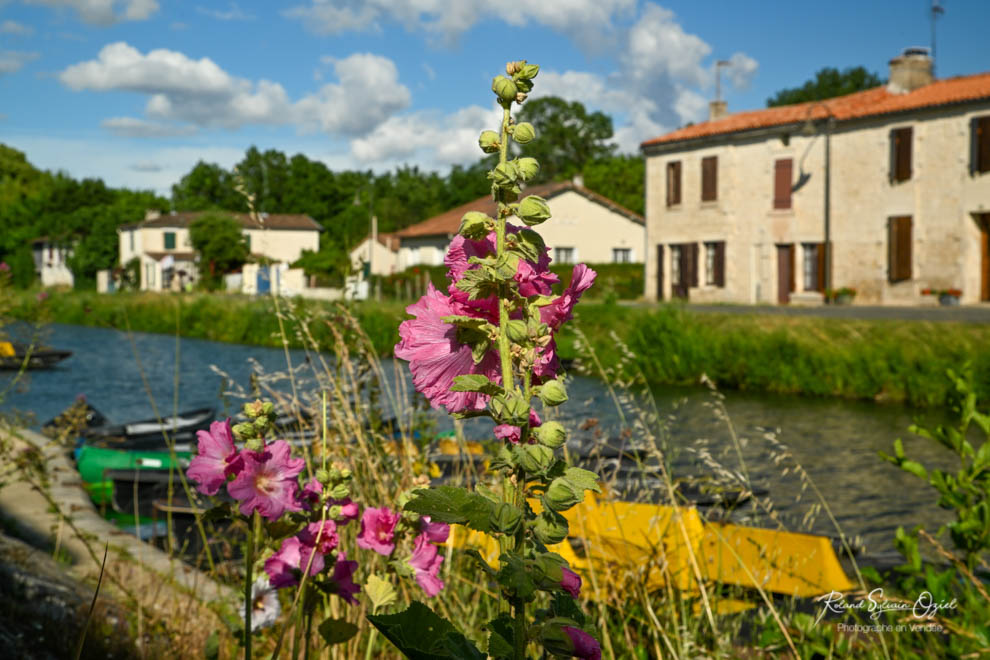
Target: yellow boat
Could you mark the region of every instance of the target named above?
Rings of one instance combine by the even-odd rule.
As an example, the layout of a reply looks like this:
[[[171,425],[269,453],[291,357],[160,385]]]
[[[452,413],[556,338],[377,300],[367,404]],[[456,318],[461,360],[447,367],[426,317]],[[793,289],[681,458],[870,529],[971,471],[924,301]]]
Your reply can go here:
[[[548,548],[564,557],[581,576],[589,594],[598,599],[606,599],[631,584],[653,591],[669,586],[688,592],[700,592],[700,583],[718,583],[798,597],[812,597],[833,591],[845,592],[855,588],[844,572],[828,538],[819,536],[705,521],[695,507],[659,505],[614,501],[588,493],[584,501],[563,514],[570,526],[568,540]],[[448,542],[459,548],[475,547],[491,563],[496,563],[498,546],[487,536],[456,525]],[[542,510],[539,501],[529,500],[535,511]]]

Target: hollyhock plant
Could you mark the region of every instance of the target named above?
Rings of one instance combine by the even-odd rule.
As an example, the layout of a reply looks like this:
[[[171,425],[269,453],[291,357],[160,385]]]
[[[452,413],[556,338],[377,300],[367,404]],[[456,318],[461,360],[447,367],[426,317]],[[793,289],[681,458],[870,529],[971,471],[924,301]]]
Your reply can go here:
[[[243,467],[243,461],[234,444],[229,418],[223,422],[216,421],[211,423],[209,431],[202,430],[197,431],[198,447],[198,454],[191,459],[186,475],[197,484],[197,490],[206,495],[215,495],[227,480],[228,476],[238,474]]]
[[[264,569],[269,576],[272,587],[278,589],[299,584],[298,576],[308,563],[310,567],[309,575],[314,576],[321,572],[325,565],[324,557],[315,546],[304,544],[299,537],[293,536],[284,540],[279,550],[265,562]]]
[[[348,498],[342,499],[332,499],[328,501],[327,506],[341,506],[340,515],[337,521],[338,525],[344,525],[352,521],[357,520],[360,516],[360,512],[359,505]]]
[[[297,477],[306,464],[302,458],[290,458],[290,446],[285,440],[279,440],[264,448],[261,452],[242,451],[243,468],[234,480],[228,484],[228,493],[240,502],[239,510],[246,516],[257,510],[262,516],[271,521],[276,521],[286,511],[299,511],[303,509],[295,496],[298,489]]]
[[[494,434],[497,439],[510,441],[513,444],[518,444],[521,440],[521,428],[508,424],[496,425],[494,429]],[[542,421],[536,411],[531,409],[529,415],[529,427],[532,429],[542,425]]]
[[[416,538],[413,553],[407,563],[415,570],[415,580],[429,597],[435,597],[444,587],[444,582],[437,577],[439,570],[444,558],[438,551],[438,546],[431,543],[427,534],[423,533]]]
[[[420,521],[421,530],[430,542],[442,544],[446,542],[449,536],[450,528],[448,524],[440,522],[432,522],[429,516],[423,516]]]
[[[566,591],[574,598],[579,598],[582,581],[580,576],[565,566],[562,569],[563,577],[561,581],[561,587]]]
[[[568,626],[562,626],[563,630],[571,640],[574,648],[573,655],[582,660],[601,660],[601,647],[596,639],[579,628]]]
[[[335,586],[337,595],[346,601],[351,604],[358,604],[355,595],[361,591],[361,587],[353,582],[353,576],[358,566],[358,561],[347,560],[347,556],[345,552],[340,552],[334,565],[334,569],[331,578]]]
[[[331,520],[324,520],[309,523],[299,534],[298,537],[303,544],[308,546],[315,547],[317,551],[324,555],[328,554],[338,546],[339,542],[336,523]]]
[[[377,508],[367,507],[364,512],[361,522],[361,528],[357,540],[358,547],[372,550],[388,558],[395,549],[394,532],[400,516],[397,512],[393,513],[388,507]]]

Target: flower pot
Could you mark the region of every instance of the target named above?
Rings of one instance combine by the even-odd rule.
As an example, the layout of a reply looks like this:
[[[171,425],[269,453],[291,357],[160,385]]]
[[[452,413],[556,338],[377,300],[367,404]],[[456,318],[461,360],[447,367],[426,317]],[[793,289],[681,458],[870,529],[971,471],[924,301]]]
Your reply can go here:
[[[837,305],[848,305],[852,304],[854,296],[847,294],[838,294],[834,299],[834,303]]]
[[[939,294],[939,301],[940,305],[945,306],[955,306],[959,305],[959,296],[947,294]]]

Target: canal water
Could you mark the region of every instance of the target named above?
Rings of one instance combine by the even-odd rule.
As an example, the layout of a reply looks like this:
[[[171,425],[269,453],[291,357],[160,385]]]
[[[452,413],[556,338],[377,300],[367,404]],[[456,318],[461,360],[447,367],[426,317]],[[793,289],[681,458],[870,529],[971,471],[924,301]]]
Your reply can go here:
[[[675,458],[676,478],[730,471],[747,475],[753,484],[768,491],[767,498],[788,529],[837,536],[837,531],[824,512],[814,513],[821,500],[813,491],[816,487],[846,534],[872,554],[891,552],[895,528],[922,524],[932,531],[950,518],[934,505],[935,492],[912,476],[880,460],[878,452],[892,453],[893,440],[902,437],[906,453],[926,466],[953,467],[952,457],[943,449],[907,431],[915,414],[907,408],[859,402],[725,392],[723,402],[705,388],[657,390],[648,400],[632,401],[620,392],[615,397],[597,380],[576,375],[569,384],[570,401],[559,409],[562,420],[577,437],[623,438],[623,427],[629,442],[643,435],[637,424],[646,425]],[[123,422],[153,417],[152,397],[162,413],[214,405],[222,415],[224,379],[210,366],[215,366],[246,387],[252,373],[285,371],[287,359],[283,350],[236,345],[172,336],[53,324],[44,342],[74,354],[54,370],[30,372],[29,378],[0,404],[0,412],[28,414],[28,424],[37,426],[59,414],[80,394],[112,421]],[[464,429],[469,438],[489,436],[491,421],[473,420]],[[305,371],[306,353],[293,349],[289,358]],[[450,418],[437,414],[437,430],[450,428]],[[765,514],[752,517],[752,523],[773,526]],[[656,416],[643,418],[643,411],[655,410]],[[929,411],[929,421],[945,421]],[[385,368],[387,375],[405,370]],[[229,401],[233,410],[239,408],[238,401]]]

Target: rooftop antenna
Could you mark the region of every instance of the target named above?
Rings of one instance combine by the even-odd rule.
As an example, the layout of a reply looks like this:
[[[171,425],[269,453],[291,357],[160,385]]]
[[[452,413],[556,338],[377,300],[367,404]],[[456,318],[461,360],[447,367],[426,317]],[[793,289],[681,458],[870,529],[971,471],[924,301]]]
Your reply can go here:
[[[722,68],[731,66],[731,62],[726,60],[718,60],[716,63],[716,101],[721,101],[721,70]]]
[[[939,0],[931,0],[930,18],[931,30],[931,52],[930,50],[932,65],[932,76],[935,77],[935,72],[936,52],[935,48],[936,44],[936,20],[938,16],[944,14],[944,9],[941,5]]]

